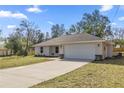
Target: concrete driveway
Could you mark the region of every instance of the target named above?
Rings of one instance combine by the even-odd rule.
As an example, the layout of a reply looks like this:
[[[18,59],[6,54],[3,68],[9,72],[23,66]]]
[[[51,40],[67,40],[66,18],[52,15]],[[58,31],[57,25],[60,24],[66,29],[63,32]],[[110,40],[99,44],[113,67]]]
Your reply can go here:
[[[81,61],[63,60],[64,61],[57,59],[56,60],[43,63],[41,63],[25,66],[17,67],[13,68],[5,69],[0,70],[0,88],[4,87],[5,88],[24,88],[29,87],[35,84],[48,80],[60,75],[64,74],[80,67],[81,66],[82,66],[90,62],[91,61],[87,61],[79,60]]]

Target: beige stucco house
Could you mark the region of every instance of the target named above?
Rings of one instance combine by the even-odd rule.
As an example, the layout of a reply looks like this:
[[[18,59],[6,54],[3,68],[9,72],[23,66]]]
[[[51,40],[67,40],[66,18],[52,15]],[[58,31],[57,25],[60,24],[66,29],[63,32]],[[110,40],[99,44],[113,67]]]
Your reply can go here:
[[[112,57],[113,46],[112,42],[108,41],[92,35],[85,33],[81,33],[79,34],[75,34],[71,35],[61,36],[57,38],[52,39],[45,42],[44,42],[34,45],[35,49],[35,55],[46,56],[55,56],[64,55],[64,58],[68,58],[81,59],[90,59],[95,60],[97,55],[100,55],[102,58],[103,59],[107,57]]]

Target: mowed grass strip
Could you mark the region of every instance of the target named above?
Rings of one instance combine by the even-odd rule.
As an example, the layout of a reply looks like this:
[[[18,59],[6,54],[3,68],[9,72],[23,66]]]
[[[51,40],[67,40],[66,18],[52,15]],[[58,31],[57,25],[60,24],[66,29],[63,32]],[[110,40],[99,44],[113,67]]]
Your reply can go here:
[[[13,67],[21,66],[33,64],[38,63],[49,61],[50,61],[50,59],[41,57],[25,56],[27,57],[17,56],[11,56],[9,57],[0,57],[0,69],[8,68]]]
[[[31,87],[36,88],[123,88],[124,86],[124,58],[119,58],[121,59],[110,59],[102,61],[95,61],[79,68],[71,72],[60,76],[50,80],[40,83]]]

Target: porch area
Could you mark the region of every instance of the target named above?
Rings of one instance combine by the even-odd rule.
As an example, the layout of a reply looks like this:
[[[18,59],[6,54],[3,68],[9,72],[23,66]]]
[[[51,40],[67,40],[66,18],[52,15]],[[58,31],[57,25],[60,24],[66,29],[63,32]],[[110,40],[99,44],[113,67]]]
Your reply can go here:
[[[59,55],[64,53],[64,47],[61,45],[58,45],[54,46],[47,46],[35,47],[35,55],[38,56],[43,56],[54,57],[58,57]]]

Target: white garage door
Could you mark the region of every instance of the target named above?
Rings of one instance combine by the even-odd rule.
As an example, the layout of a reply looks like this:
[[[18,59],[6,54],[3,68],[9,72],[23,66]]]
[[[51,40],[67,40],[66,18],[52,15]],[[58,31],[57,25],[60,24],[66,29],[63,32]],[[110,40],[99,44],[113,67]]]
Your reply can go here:
[[[64,48],[64,52],[65,58],[72,58],[85,59],[95,59],[95,44],[72,44],[70,45],[65,45]]]

